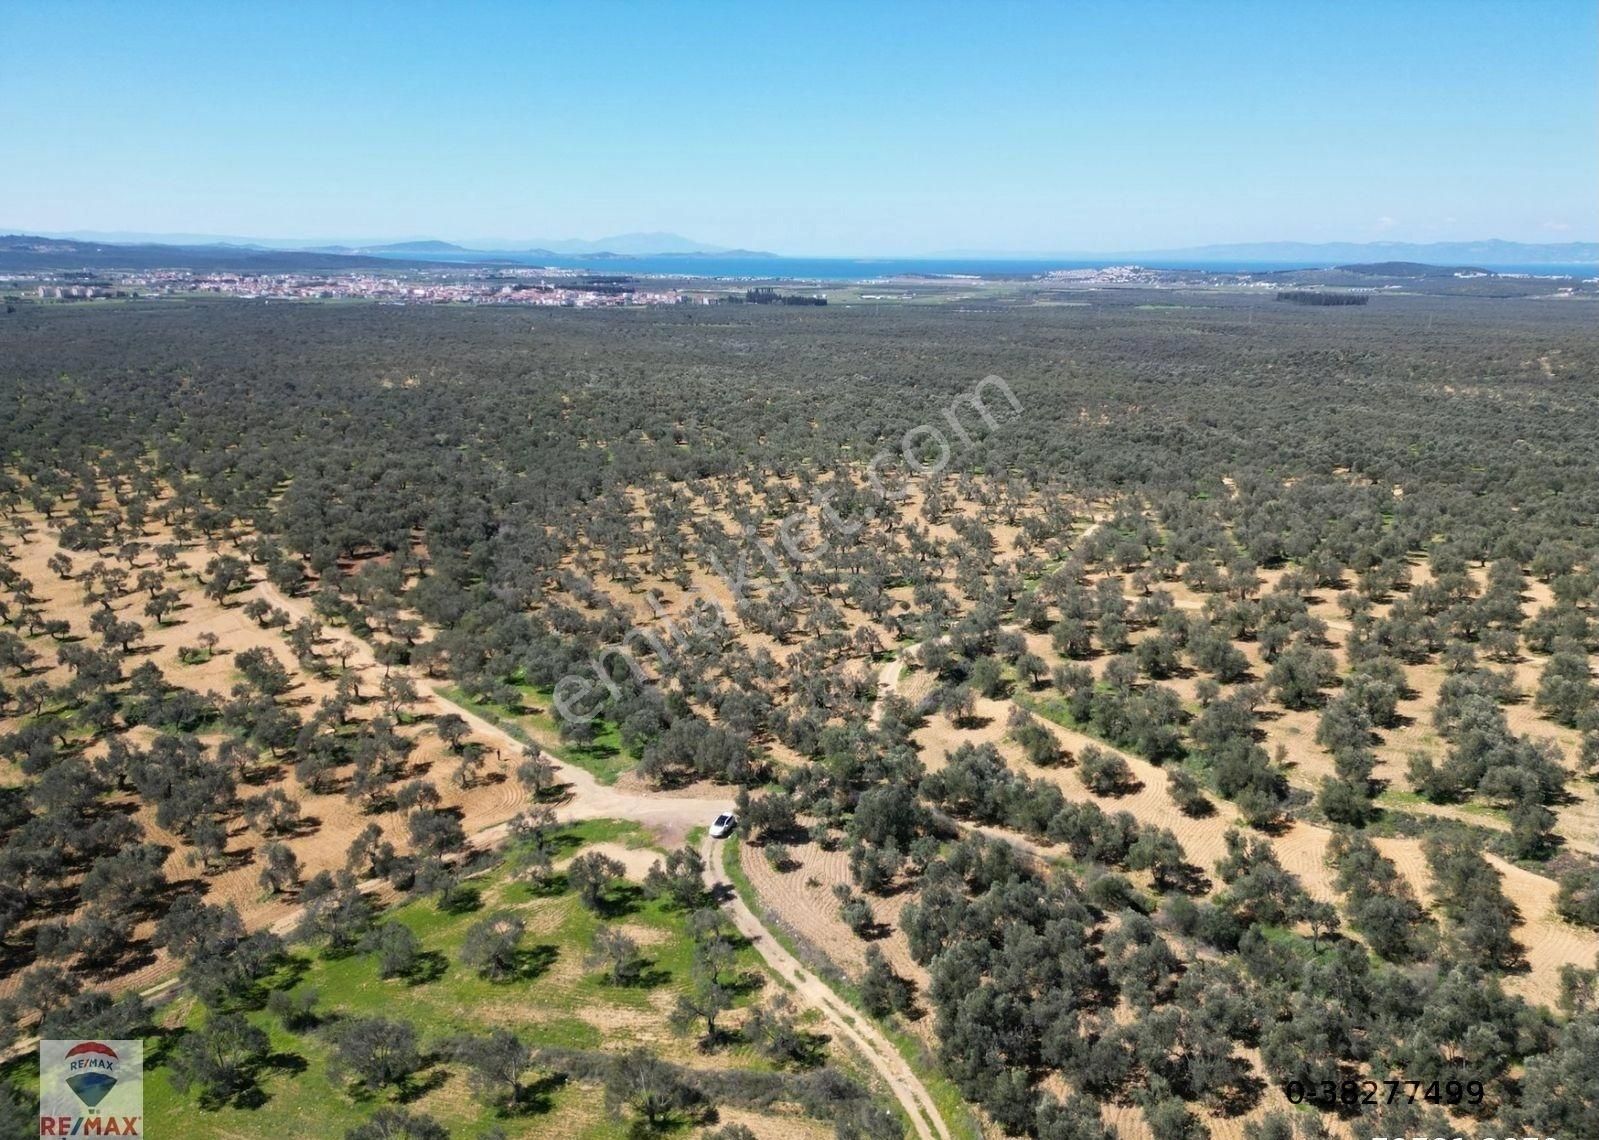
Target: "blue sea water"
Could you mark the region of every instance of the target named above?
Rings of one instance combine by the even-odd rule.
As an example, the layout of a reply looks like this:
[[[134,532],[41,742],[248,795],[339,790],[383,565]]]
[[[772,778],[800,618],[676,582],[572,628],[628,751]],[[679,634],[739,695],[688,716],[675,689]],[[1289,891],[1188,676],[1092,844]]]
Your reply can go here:
[[[429,254],[428,260],[480,263],[486,258],[523,265],[585,270],[599,274],[694,276],[718,278],[853,281],[912,275],[933,276],[1033,276],[1053,270],[1101,268],[1129,263],[1124,259],[1073,260],[1053,259],[882,259],[686,256],[613,257],[557,256],[536,257],[513,253]],[[1146,268],[1224,272],[1260,272],[1321,267],[1306,262],[1207,262],[1172,260],[1138,261]],[[1592,277],[1599,273],[1599,266],[1592,264],[1561,265],[1489,266],[1496,272],[1556,276]],[[397,258],[417,255],[393,254]]]

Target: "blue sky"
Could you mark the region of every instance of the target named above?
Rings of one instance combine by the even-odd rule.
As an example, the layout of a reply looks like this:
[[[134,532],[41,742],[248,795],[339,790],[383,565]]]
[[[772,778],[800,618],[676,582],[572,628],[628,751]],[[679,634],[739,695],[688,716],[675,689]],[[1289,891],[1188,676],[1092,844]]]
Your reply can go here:
[[[7,1],[0,10],[0,229],[176,232],[317,238],[591,237],[647,229],[793,254],[912,254],[946,250],[1129,250],[1251,240],[1592,240],[1599,236],[1599,6],[1588,0],[1296,3],[793,3],[108,3]]]

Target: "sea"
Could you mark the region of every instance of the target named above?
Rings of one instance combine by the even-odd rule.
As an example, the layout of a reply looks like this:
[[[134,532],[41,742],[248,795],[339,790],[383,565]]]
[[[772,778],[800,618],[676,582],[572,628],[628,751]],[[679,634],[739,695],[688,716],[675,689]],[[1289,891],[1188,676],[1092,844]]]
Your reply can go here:
[[[724,278],[756,280],[772,279],[841,282],[912,276],[947,277],[1031,277],[1054,270],[1097,269],[1130,263],[1125,259],[1073,260],[1053,259],[862,259],[838,258],[682,256],[661,255],[633,257],[535,256],[513,253],[429,253],[422,255],[429,261],[482,263],[487,259],[520,265],[582,270],[597,274]],[[1264,272],[1326,267],[1315,263],[1297,262],[1150,260],[1136,262],[1145,268],[1224,273]],[[1565,264],[1481,266],[1496,272],[1558,277],[1571,276],[1582,278],[1599,276],[1599,264]],[[388,255],[400,260],[418,257],[413,253]]]

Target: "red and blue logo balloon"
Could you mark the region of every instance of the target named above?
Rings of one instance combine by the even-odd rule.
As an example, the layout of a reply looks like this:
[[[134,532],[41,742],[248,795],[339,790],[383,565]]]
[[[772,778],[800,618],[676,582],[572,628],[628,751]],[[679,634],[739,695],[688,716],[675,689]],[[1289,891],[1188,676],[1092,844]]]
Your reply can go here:
[[[83,1042],[67,1051],[66,1058],[70,1067],[82,1069],[68,1077],[66,1083],[77,1098],[89,1108],[96,1108],[119,1082],[114,1074],[118,1059],[117,1054],[107,1045],[97,1042]],[[74,1058],[83,1059],[74,1065]]]

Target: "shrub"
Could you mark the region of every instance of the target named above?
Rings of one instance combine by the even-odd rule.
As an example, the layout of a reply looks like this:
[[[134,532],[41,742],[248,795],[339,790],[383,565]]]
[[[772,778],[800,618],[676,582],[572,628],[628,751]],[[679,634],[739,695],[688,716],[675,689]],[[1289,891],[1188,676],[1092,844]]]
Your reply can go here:
[[[854,933],[863,937],[875,927],[876,923],[875,915],[868,901],[860,896],[845,884],[836,884],[833,892],[840,902],[839,916]]]
[[[1096,794],[1106,796],[1119,796],[1135,791],[1139,784],[1124,757],[1090,744],[1079,756],[1078,775],[1084,786]]]
[[[1198,780],[1186,770],[1174,767],[1167,770],[1168,792],[1180,811],[1193,818],[1202,818],[1213,814],[1214,808],[1211,802],[1201,789]]]

